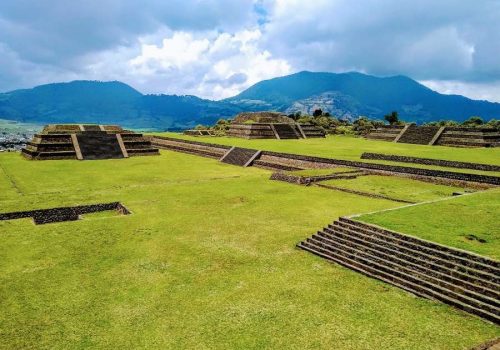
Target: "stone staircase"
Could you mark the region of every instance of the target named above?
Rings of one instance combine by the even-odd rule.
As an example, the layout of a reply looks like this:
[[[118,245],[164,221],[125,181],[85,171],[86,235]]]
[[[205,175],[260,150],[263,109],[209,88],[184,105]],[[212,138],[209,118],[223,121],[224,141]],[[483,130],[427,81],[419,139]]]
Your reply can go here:
[[[423,127],[419,127],[415,125],[410,125],[406,130],[401,136],[397,142],[402,143],[419,144],[428,145],[433,139],[436,134],[440,128],[438,127],[427,126]]]
[[[297,139],[302,138],[302,137],[299,132],[296,128],[294,124],[273,124],[274,129],[279,137],[279,139]]]
[[[500,262],[459,250],[350,219],[342,217],[296,246],[300,248],[356,271],[391,284],[422,297],[440,301],[481,317],[498,324],[500,323]]]
[[[26,148],[22,149],[22,153],[26,158],[31,159],[43,160],[50,159],[97,159],[122,158],[131,156],[152,155],[159,155],[158,149],[152,146],[151,141],[141,134],[130,131],[124,130],[120,127],[115,125],[90,125],[68,124],[46,125],[41,133],[35,135],[30,143],[28,142]]]
[[[391,141],[391,142],[395,140],[403,129],[403,126],[394,126],[384,125],[386,126],[381,126],[370,132],[366,137],[366,138],[376,140]]]
[[[301,124],[300,127],[302,129],[303,133],[306,137],[307,138],[324,138],[325,136],[325,132],[321,129],[313,125]]]
[[[98,131],[93,131],[76,135],[83,159],[88,160],[121,158],[125,157],[115,134],[107,134],[106,132]]]
[[[489,128],[471,128],[451,127],[447,127],[436,142],[436,145],[460,147],[500,147],[500,132]]]
[[[220,160],[221,162],[234,165],[243,166],[250,166],[253,161],[260,153],[260,151],[255,151],[257,150],[236,147],[232,147]]]

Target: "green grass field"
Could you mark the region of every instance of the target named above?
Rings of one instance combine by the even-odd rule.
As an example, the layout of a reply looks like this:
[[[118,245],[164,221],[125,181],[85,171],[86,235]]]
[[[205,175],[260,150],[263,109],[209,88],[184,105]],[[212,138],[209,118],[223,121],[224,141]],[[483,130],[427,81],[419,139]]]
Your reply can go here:
[[[316,169],[307,169],[291,171],[287,171],[287,173],[294,175],[303,176],[319,176],[335,174],[339,174],[343,173],[356,171],[356,169],[352,168],[340,167],[336,167],[334,168],[328,168],[324,169],[320,168]]]
[[[360,220],[379,225],[390,229],[419,237],[446,245],[456,247],[500,260],[500,227],[498,221],[500,217],[500,189],[490,189],[490,190],[453,198],[449,200],[407,207],[399,209],[361,216]],[[484,240],[482,243],[479,239]]]
[[[400,207],[401,203],[333,191],[313,186],[306,187],[270,180],[271,171],[232,166],[210,159],[162,150],[160,156],[97,161],[29,161],[14,153],[0,154],[0,212],[114,201],[120,201],[131,211],[131,215],[85,215],[82,220],[36,226],[27,219],[0,222],[0,349],[84,349],[149,348],[166,349],[387,349],[442,350],[466,349],[500,335],[499,327],[446,305],[421,298],[296,249],[294,245],[340,216]],[[398,210],[366,216],[366,220],[385,220],[387,225],[398,222]],[[318,139],[312,141],[311,153],[327,152]],[[485,233],[496,221],[489,213],[474,221],[487,220],[493,223],[484,223]],[[479,161],[498,154],[496,150],[480,150],[483,158],[469,159]],[[488,201],[499,204],[498,190],[486,193]],[[445,202],[481,200],[479,194]],[[331,138],[335,142],[354,145],[353,139]],[[332,155],[340,154],[327,139]],[[300,148],[291,145],[286,151],[295,152]],[[276,142],[278,148],[293,142]],[[412,216],[414,226],[423,223]],[[491,230],[497,243],[499,233]],[[498,257],[489,250],[483,254]],[[467,208],[478,203],[464,203]],[[458,150],[465,156],[469,150]]]
[[[372,140],[356,137],[339,135],[319,138],[292,140],[256,139],[252,140],[230,137],[201,137],[189,136],[177,133],[155,133],[155,134],[183,139],[265,150],[308,155],[323,157],[360,161],[360,157],[363,152],[369,152],[410,156],[487,164],[500,165],[500,148],[463,148],[406,144]],[[432,169],[448,170],[458,172],[476,173],[500,176],[500,172],[486,172],[467,169],[447,168],[414,164],[374,160],[361,160],[366,162],[401,165]]]
[[[465,189],[458,187],[440,185],[406,178],[375,175],[368,175],[366,176],[361,176],[355,179],[334,179],[321,182],[322,184],[374,194],[383,195],[392,198],[414,202],[421,202],[450,197],[453,192],[464,192]]]

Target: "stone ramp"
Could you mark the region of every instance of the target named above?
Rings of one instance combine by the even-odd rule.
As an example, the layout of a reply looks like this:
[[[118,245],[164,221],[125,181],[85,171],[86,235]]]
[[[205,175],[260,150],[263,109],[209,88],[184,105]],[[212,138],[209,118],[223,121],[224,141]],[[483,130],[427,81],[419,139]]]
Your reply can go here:
[[[395,141],[395,140],[399,135],[403,129],[403,126],[380,126],[375,129],[371,131],[367,136],[366,134],[366,138],[375,140],[392,141],[390,142]]]
[[[500,262],[463,251],[385,229],[343,217],[304,241],[299,243],[298,247],[366,275],[386,282],[423,297],[443,302],[496,323],[500,325]]]
[[[273,124],[274,129],[279,139],[297,139],[301,138],[300,133],[298,132],[293,124]]]
[[[405,156],[388,154],[376,153],[365,152],[361,155],[361,159],[366,159],[385,160],[389,161],[409,163],[431,165],[446,167],[450,167],[464,169],[471,169],[475,170],[484,171],[500,172],[500,166],[496,165],[476,163],[463,162],[453,161],[441,159],[425,158],[409,156]]]
[[[111,159],[116,158],[124,158],[124,155],[117,138],[115,134],[99,133],[95,133],[77,134],[76,136],[83,160]]]
[[[433,139],[436,134],[440,129],[439,127],[435,127],[429,126],[419,127],[415,125],[410,125],[404,132],[397,141],[399,143],[404,143],[417,144],[428,145]]]
[[[256,159],[260,153],[260,151],[255,151],[257,150],[236,147],[232,147],[220,160],[221,162],[234,165],[243,166],[245,167],[250,165]]]

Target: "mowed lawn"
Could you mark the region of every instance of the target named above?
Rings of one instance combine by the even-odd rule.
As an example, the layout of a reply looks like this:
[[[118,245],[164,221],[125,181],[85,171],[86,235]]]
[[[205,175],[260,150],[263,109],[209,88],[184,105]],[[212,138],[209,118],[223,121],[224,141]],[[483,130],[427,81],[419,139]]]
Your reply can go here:
[[[471,190],[458,187],[441,185],[402,177],[375,175],[360,176],[354,179],[336,179],[320,182],[323,184],[351,190],[361,191],[368,194],[381,195],[396,199],[409,201],[414,203],[435,200],[441,198],[451,197],[454,192],[462,193],[462,192]]]
[[[295,248],[295,244],[339,216],[395,208],[398,203],[312,187],[305,187],[268,180],[271,172],[262,169],[231,166],[209,159],[162,150],[161,156],[99,161],[29,161],[14,153],[0,155],[0,212],[113,201],[121,201],[133,214],[126,216],[92,215],[78,221],[36,226],[28,219],[0,222],[0,348],[78,349],[83,348],[116,349],[144,348],[171,349],[401,349],[466,349],[500,335],[499,327],[440,303],[416,297],[399,289],[328,262]]]
[[[259,139],[249,140],[232,137],[198,137],[185,135],[178,133],[169,132],[167,133],[153,133],[158,135],[190,140],[234,146],[244,147],[262,150],[308,155],[331,158],[386,164],[395,164],[404,166],[472,173],[500,176],[500,172],[491,172],[477,171],[469,169],[449,168],[408,163],[403,163],[375,160],[360,160],[362,153],[367,152],[401,155],[466,162],[500,165],[500,148],[464,148],[407,144],[373,140],[358,137],[341,135],[330,135],[325,138],[315,138],[295,140],[291,139],[278,140],[270,139]]]
[[[450,246],[456,247],[500,260],[500,189],[496,189],[455,197],[449,200],[413,206],[403,207],[399,209],[360,216],[359,220],[376,224],[393,230],[416,236]]]

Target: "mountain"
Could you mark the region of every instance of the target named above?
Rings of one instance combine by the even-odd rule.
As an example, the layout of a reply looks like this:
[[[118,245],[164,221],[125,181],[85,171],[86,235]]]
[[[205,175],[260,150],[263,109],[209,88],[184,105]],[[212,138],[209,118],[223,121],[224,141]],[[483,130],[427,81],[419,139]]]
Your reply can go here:
[[[500,118],[500,103],[473,100],[457,95],[444,95],[436,92],[407,77],[399,76],[381,78],[359,73],[323,73],[302,72],[259,82],[236,96],[220,101],[213,101],[192,96],[162,95],[145,95],[121,82],[76,81],[43,85],[30,89],[17,90],[0,94],[0,118],[31,123],[117,123],[129,128],[180,129],[193,127],[197,124],[213,124],[217,119],[231,117],[242,111],[274,110],[289,113],[300,111],[311,114],[317,108],[341,118],[354,119],[361,115],[380,119],[390,111],[397,110],[404,121],[423,122],[445,119],[462,121],[473,115],[479,115],[485,119]]]
[[[381,118],[390,111],[397,110],[404,121],[424,122],[441,119],[450,119],[462,121],[473,115],[479,115],[486,119],[500,118],[500,103],[473,100],[457,95],[446,95],[438,93],[405,76],[397,76],[381,78],[354,72],[337,74],[333,73],[316,73],[304,71],[299,73],[263,81],[256,84],[236,96],[224,101],[250,109],[260,108],[260,106],[289,113],[299,111],[309,113],[318,107],[338,117],[355,118],[361,114],[373,118]]]
[[[126,84],[117,81],[109,82],[87,81],[75,81],[67,83],[58,83],[43,85],[30,89],[17,90],[0,94],[0,118],[24,122],[47,123],[92,123],[109,124],[116,123],[131,128],[180,129],[193,127],[197,124],[211,124],[219,118],[232,116],[241,111],[238,107],[230,104],[201,99],[193,96],[159,95],[144,95]]]

